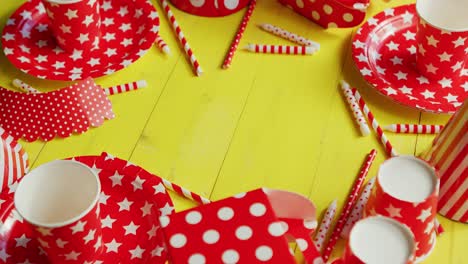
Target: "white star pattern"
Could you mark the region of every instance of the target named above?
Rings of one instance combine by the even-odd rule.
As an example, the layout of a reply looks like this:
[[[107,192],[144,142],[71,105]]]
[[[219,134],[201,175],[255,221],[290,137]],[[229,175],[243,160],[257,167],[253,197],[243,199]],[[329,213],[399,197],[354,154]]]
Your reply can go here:
[[[106,193],[101,192],[99,200],[100,205],[101,204],[107,204],[107,201],[110,196],[105,194]]]
[[[76,49],[71,53],[73,54],[69,57],[74,61],[75,61],[79,59],[83,59],[82,58],[83,51],[82,50],[78,50]]]
[[[394,218],[399,217],[401,218],[402,217],[401,214],[401,208],[394,207],[391,203],[386,209],[385,207],[385,211],[387,211],[390,217]]]
[[[19,49],[20,48],[22,52],[26,53],[30,53],[30,48],[29,48],[24,45],[19,45]]]
[[[68,10],[65,15],[65,17],[66,15],[68,19],[71,20],[74,18],[78,18],[77,11],[77,10],[68,9]]]
[[[43,48],[43,47],[47,46],[47,40],[40,40],[36,42],[36,46],[39,48]]]
[[[407,49],[411,54],[416,54],[417,50],[417,48],[413,45],[411,46]]]
[[[10,256],[10,255],[6,253],[6,250],[3,246],[0,250],[0,259],[4,261],[5,263],[6,261]]]
[[[406,31],[403,35],[407,41],[410,40],[416,40],[416,34],[408,30],[409,31]]]
[[[398,79],[399,80],[407,80],[407,75],[409,74],[405,73],[401,72],[403,71],[397,71],[399,72],[395,73],[395,75]]]
[[[122,227],[125,229],[125,235],[132,234],[136,235],[137,234],[136,231],[139,227],[139,225],[135,225],[132,220],[129,225],[125,226]]]
[[[109,42],[109,41],[117,39],[115,37],[115,33],[111,33],[107,32],[103,37],[103,39]]]
[[[444,98],[448,101],[446,102],[458,102],[458,96],[453,95],[450,93],[448,93],[447,96],[443,97]]]
[[[65,68],[65,62],[56,61],[52,66],[56,69],[57,69],[57,70],[61,68]]]
[[[138,176],[137,176],[134,181],[131,182],[134,191],[141,190],[143,189],[143,183],[146,181],[142,179]]]
[[[398,89],[404,94],[412,94],[412,88],[408,88],[407,86],[404,86]]]
[[[114,25],[114,19],[112,18],[105,18],[103,22],[101,23],[104,24],[106,26]]]
[[[112,9],[111,1],[103,1],[102,6],[101,4],[101,9],[103,9],[105,11],[110,10],[108,9]]]
[[[151,213],[152,204],[147,202],[144,203],[146,204],[142,207],[141,208],[141,209],[143,216],[150,215]]]
[[[27,246],[28,242],[32,239],[27,238],[25,234],[21,234],[23,235],[19,237],[14,239],[16,242],[16,247],[22,247],[27,248]]]
[[[452,88],[452,80],[448,78],[443,78],[443,79],[439,81],[439,83],[442,87],[443,88]]]
[[[429,84],[429,80],[425,77],[421,76],[416,79],[419,81],[419,84]]]
[[[428,45],[432,46],[436,48],[437,48],[437,46],[439,42],[439,40],[438,40],[432,35],[425,38],[427,38]]]
[[[57,247],[61,248],[65,248],[64,247],[68,242],[69,241],[65,241],[59,238],[56,240]]]
[[[69,26],[65,26],[67,25],[63,24],[60,26],[60,30],[64,33],[71,33],[71,27]]]
[[[433,232],[434,228],[434,221],[429,221],[429,223],[428,223],[424,232],[424,233],[429,235],[430,234]]]
[[[468,91],[468,82],[465,82],[462,86],[462,89],[463,87],[465,92]]]
[[[84,228],[86,224],[87,223],[83,221],[79,221],[78,223],[71,227],[72,233],[73,234],[77,233],[85,231],[84,230]]]
[[[372,75],[372,71],[367,68],[364,68],[360,70],[361,74],[365,76],[370,76]]]
[[[438,69],[439,68],[435,67],[432,63],[428,65],[426,65],[427,72],[428,71],[430,73],[436,74],[436,73]]]
[[[164,253],[164,248],[160,246],[158,246],[153,250],[152,250],[151,254],[153,257],[156,256],[161,256],[162,254],[163,251]]]
[[[463,62],[460,61],[458,62],[454,65],[451,67],[454,72],[461,69],[462,68]]]
[[[362,42],[358,40],[356,41],[352,44],[356,47],[354,48],[359,48],[363,49],[365,47],[365,43]]]
[[[170,214],[172,213],[174,208],[167,203],[166,204],[163,208],[160,208],[161,216],[165,216]]]
[[[141,259],[142,257],[142,255],[145,250],[141,248],[139,247],[141,246],[137,246],[135,249],[131,250],[129,250],[129,251],[131,255],[131,259],[137,258]]]
[[[390,87],[383,89],[386,91],[387,95],[397,94],[397,91]]]
[[[132,39],[128,38],[124,38],[124,40],[122,40],[121,45],[125,47],[128,47],[126,46],[132,45]]]
[[[150,239],[156,236],[156,232],[158,228],[157,226],[153,225],[152,227],[147,233],[149,237],[149,239]]]
[[[395,51],[399,49],[399,44],[394,43],[393,41],[392,41],[388,43],[387,46],[390,51]]]
[[[396,11],[392,8],[387,8],[389,9],[384,10],[385,15],[388,16],[394,16],[394,11]]]
[[[14,35],[9,33],[5,33],[3,36],[3,39],[6,41],[14,40],[15,39]]]
[[[117,54],[116,51],[116,49],[109,48],[103,53],[105,54],[109,57],[110,57]]]
[[[124,198],[121,202],[118,203],[119,207],[119,211],[126,211],[124,210],[130,211],[130,206],[134,203],[129,201],[126,199],[128,198]]]
[[[87,15],[82,23],[88,27],[89,27],[90,24],[94,22],[93,15]]]
[[[111,218],[109,214],[108,216],[101,220],[102,228],[109,227],[107,228],[112,228],[113,223],[117,220],[112,218]]]
[[[124,23],[118,28],[123,32],[125,32],[131,29],[131,25],[128,23]]]
[[[401,65],[403,64],[403,60],[400,58],[396,56],[395,56],[391,59],[389,60],[392,61],[393,65]]]
[[[421,214],[416,218],[419,220],[423,223],[425,222],[428,217],[432,215],[431,210],[432,212],[432,208],[430,206],[429,208],[425,210],[421,210]]]
[[[426,89],[425,91],[420,94],[423,95],[425,99],[434,98],[434,96],[435,92],[430,92],[430,91]]]
[[[446,52],[443,53],[439,55],[438,55],[440,59],[441,62],[446,61],[450,61],[450,60],[453,55],[449,54]]]
[[[25,10],[21,12],[20,15],[23,19],[24,20],[32,20],[32,13],[28,11]]]
[[[113,252],[118,253],[118,249],[122,243],[118,243],[114,238],[111,242],[105,244],[105,245],[107,249],[106,248],[106,253]]]
[[[116,171],[114,175],[108,178],[110,178],[112,182],[112,187],[117,186],[115,185],[120,185],[120,186],[122,185],[122,181],[123,175],[121,175]]]
[[[93,67],[100,64],[100,59],[98,58],[92,58],[86,63],[88,64],[92,67]]]
[[[73,251],[69,252],[71,253],[65,254],[65,260],[78,260],[78,256],[82,253],[74,251]]]
[[[128,14],[128,7],[126,6],[122,6],[124,7],[120,7],[119,11],[117,13],[121,16],[123,17]]]
[[[85,244],[89,243],[90,241],[94,240],[96,231],[96,229],[92,229],[94,230],[90,230],[87,235],[83,238],[85,242]]]
[[[467,38],[463,38],[460,36],[457,40],[453,41],[453,43],[455,47],[456,48],[460,46],[463,46],[464,45]]]
[[[48,27],[48,25],[47,24],[43,24],[39,23],[36,27],[36,29],[37,31],[42,33],[43,32],[47,31]]]
[[[413,20],[414,16],[413,14],[408,11],[407,11],[402,15],[404,23],[407,24],[411,24]]]
[[[40,233],[43,236],[50,236],[52,235],[51,231],[52,230],[48,228],[44,228],[40,227],[35,230]]]
[[[80,36],[76,39],[82,44],[86,42],[89,41],[89,35],[88,33],[84,34],[80,33]]]

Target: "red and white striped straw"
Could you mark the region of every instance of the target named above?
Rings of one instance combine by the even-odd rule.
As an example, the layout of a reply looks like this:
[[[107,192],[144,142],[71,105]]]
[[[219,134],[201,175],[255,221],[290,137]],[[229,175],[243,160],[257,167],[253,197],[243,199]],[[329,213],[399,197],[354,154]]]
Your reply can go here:
[[[336,214],[337,206],[337,202],[335,199],[329,206],[326,211],[323,217],[319,226],[319,228],[314,238],[314,243],[318,251],[321,251],[326,238],[329,232],[331,225]]]
[[[14,79],[12,82],[13,86],[24,91],[28,93],[41,93],[41,92],[33,87],[26,83],[21,80],[17,79]]]
[[[366,115],[368,119],[368,120],[372,125],[372,127],[377,134],[378,137],[381,141],[384,146],[387,153],[387,154],[391,156],[391,157],[398,156],[398,154],[384,133],[378,122],[375,118],[374,116],[361,96],[357,89],[353,88],[352,91],[361,109]]]
[[[360,196],[356,202],[352,210],[340,235],[341,237],[346,239],[349,237],[349,233],[356,222],[360,220],[362,217],[363,210],[369,198],[376,179],[375,177],[371,179],[370,179],[361,192]]]
[[[247,50],[251,52],[260,53],[279,54],[298,55],[310,55],[314,54],[316,50],[314,47],[306,46],[299,46],[279,45],[275,45],[253,44],[249,44],[244,48]]]
[[[212,202],[210,200],[199,195],[171,182],[167,180],[162,178],[162,182],[166,189],[168,189],[192,201],[193,201],[197,202],[201,204],[208,204]]]
[[[163,51],[165,54],[170,55],[170,49],[169,47],[162,37],[158,34],[156,37],[156,40],[155,40],[157,44],[161,51]]]
[[[181,29],[166,0],[160,0],[161,3],[165,11],[167,17],[171,23],[173,30],[177,37],[180,43],[183,47],[185,52],[189,59],[193,69],[197,76],[201,76],[203,72],[203,71],[200,65],[189,44]]]
[[[104,93],[105,91],[106,95],[111,95],[118,94],[130,91],[139,89],[144,88],[147,86],[147,82],[144,80],[138,80],[140,81],[136,81],[129,83],[118,85],[106,88],[104,88]]]
[[[245,30],[256,5],[256,0],[251,0],[248,8],[239,27],[234,39],[232,42],[228,52],[223,63],[222,68],[225,69],[229,68],[231,64],[236,51]]]
[[[326,245],[322,256],[325,262],[329,259],[330,255],[338,240],[354,204],[358,196],[360,189],[378,152],[374,148],[368,155],[364,163],[358,176],[355,181],[350,194],[334,228],[331,237]]]
[[[384,127],[382,128],[386,131],[394,132],[396,133],[417,134],[435,134],[440,133],[444,126],[442,125],[429,125],[409,124],[392,124]]]
[[[147,87],[147,83],[146,80],[138,80],[140,81],[129,82],[131,83],[122,84],[106,88],[103,88],[104,91],[106,95],[111,95],[118,94],[134,90],[136,90]],[[31,92],[27,91],[30,93],[41,93],[41,92],[33,87],[22,81],[18,79],[13,80],[13,85],[18,88],[22,89],[21,85],[22,86],[26,86],[31,88]]]
[[[258,26],[265,31],[273,34],[280,37],[291,41],[300,45],[306,46],[310,46],[316,48],[317,51],[320,50],[320,44],[316,42],[296,34],[288,31],[279,27],[269,24],[262,24]]]
[[[362,135],[365,136],[369,135],[370,131],[369,127],[363,114],[360,108],[359,107],[358,103],[353,95],[353,93],[348,83],[343,80],[341,82],[341,88],[352,111],[356,122],[359,126]]]

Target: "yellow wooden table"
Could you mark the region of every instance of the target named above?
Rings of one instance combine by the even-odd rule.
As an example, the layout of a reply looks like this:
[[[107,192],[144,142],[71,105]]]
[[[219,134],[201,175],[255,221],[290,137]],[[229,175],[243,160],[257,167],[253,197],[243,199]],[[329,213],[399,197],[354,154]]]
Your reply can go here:
[[[105,122],[102,127],[64,139],[56,139],[47,143],[39,141],[32,143],[21,142],[29,154],[33,167],[51,160],[79,155],[98,154],[105,151],[138,164],[151,171],[214,200],[263,186],[293,191],[308,196],[321,211],[335,198],[342,204],[366,154],[374,147],[380,152],[369,176],[374,176],[378,166],[386,157],[384,150],[375,136],[361,137],[337,84],[344,78],[359,89],[381,124],[400,123],[445,123],[449,116],[429,114],[395,104],[367,86],[353,64],[351,57],[351,41],[355,29],[323,29],[272,0],[259,0],[255,11],[240,46],[248,42],[280,44],[287,42],[259,30],[255,25],[261,23],[274,23],[320,42],[322,49],[314,56],[261,55],[238,51],[230,70],[221,70],[220,66],[244,12],[221,18],[206,18],[189,15],[172,8],[206,73],[200,79],[194,76],[170,29],[166,19],[162,18],[161,34],[171,47],[173,55],[167,58],[155,46],[141,59],[126,69],[109,76],[96,79],[97,84],[108,86],[145,78],[150,85],[147,89],[110,97],[117,119]],[[436,249],[425,263],[432,264],[450,263],[457,264],[468,263],[468,258],[464,255],[468,242],[468,226],[439,217],[446,231],[444,235],[438,238]],[[25,75],[13,67],[2,54],[0,58],[0,85],[12,89],[11,79],[20,78],[44,91],[56,89],[68,83],[44,81]],[[417,155],[428,147],[433,137],[425,135],[403,135],[389,134],[389,138],[400,153]],[[4,26],[7,18],[23,1],[2,1],[0,12],[0,29]],[[389,3],[374,0],[368,14],[373,15],[387,7],[412,2],[395,0]],[[194,205],[173,195],[177,211]],[[338,255],[340,250],[335,250],[334,255]]]

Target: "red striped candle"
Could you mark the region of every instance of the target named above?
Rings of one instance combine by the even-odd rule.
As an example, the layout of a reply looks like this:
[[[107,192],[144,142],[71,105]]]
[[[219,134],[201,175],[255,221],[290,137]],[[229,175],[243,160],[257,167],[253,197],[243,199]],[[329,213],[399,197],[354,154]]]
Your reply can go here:
[[[317,50],[313,47],[307,46],[299,46],[279,45],[275,45],[253,44],[247,44],[249,45],[244,48],[247,50],[251,52],[260,53],[281,54],[296,55],[310,55],[314,54]]]
[[[393,124],[383,127],[384,131],[388,131],[396,133],[417,134],[435,134],[440,133],[444,126],[442,125],[429,125],[409,124]]]

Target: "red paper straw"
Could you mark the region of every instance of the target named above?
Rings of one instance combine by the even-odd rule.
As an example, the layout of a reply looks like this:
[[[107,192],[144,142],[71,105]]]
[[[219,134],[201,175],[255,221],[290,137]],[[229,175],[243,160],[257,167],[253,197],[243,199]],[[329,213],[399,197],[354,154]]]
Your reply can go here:
[[[193,69],[197,76],[201,76],[203,72],[203,71],[200,65],[189,44],[181,29],[166,0],[160,0],[161,3],[165,11],[167,17],[171,23],[173,30],[177,37],[180,43],[183,47],[186,54],[190,60]]]
[[[192,201],[199,202],[197,203],[204,204],[208,204],[212,202],[208,199],[201,196],[182,187],[173,183],[172,183],[165,179],[162,179],[162,182],[166,189],[168,189]]]
[[[281,54],[296,55],[310,55],[314,54],[317,50],[313,47],[309,46],[299,46],[279,45],[275,45],[253,44],[249,44],[244,48],[247,50],[251,52],[260,53]]]
[[[409,124],[393,124],[383,127],[384,131],[388,131],[397,133],[414,134],[435,134],[440,133],[444,126],[442,125],[429,125]]]
[[[321,251],[326,238],[329,232],[331,225],[336,214],[337,206],[337,202],[335,199],[329,206],[326,211],[323,217],[319,226],[319,228],[314,238],[314,243],[316,247],[319,251]]]
[[[362,185],[377,154],[377,152],[374,148],[368,155],[364,163],[358,176],[355,181],[350,194],[343,209],[337,222],[334,228],[330,239],[326,245],[323,254],[323,258],[325,262],[329,259],[330,255],[338,240],[354,204],[357,199],[360,189]]]
[[[232,62],[235,53],[242,37],[247,25],[254,10],[256,5],[256,0],[251,0],[251,1],[247,10],[239,27],[235,37],[231,44],[231,45],[223,63],[222,68],[225,69],[229,68]]]
[[[344,94],[348,104],[352,111],[356,122],[359,125],[361,133],[363,136],[367,136],[370,132],[370,130],[361,110],[359,107],[358,103],[353,95],[353,93],[348,83],[343,80],[341,82],[341,88]]]
[[[14,79],[12,83],[14,87],[18,88],[28,93],[41,93],[41,92],[33,87],[22,81],[18,79]]]
[[[147,86],[147,82],[144,80],[141,80],[133,82],[119,85],[118,85],[107,88],[104,88],[104,93],[105,91],[106,95],[111,95],[118,94],[126,92],[143,88]]]
[[[398,154],[384,133],[382,129],[372,113],[363,99],[357,89],[353,88],[352,91],[355,97],[358,102],[360,107],[366,115],[368,119],[368,120],[372,125],[372,127],[377,134],[378,137],[381,141],[384,146],[387,153],[389,155],[393,157],[398,155]]]
[[[320,49],[320,44],[316,42],[296,34],[288,31],[279,27],[269,24],[262,24],[261,23],[260,28],[267,32],[271,33],[282,38],[286,39],[303,46],[310,46],[314,47],[317,51]]]
[[[163,51],[165,54],[170,55],[170,49],[169,47],[161,36],[159,34],[156,36],[156,40],[155,40],[157,44],[161,51]]]

